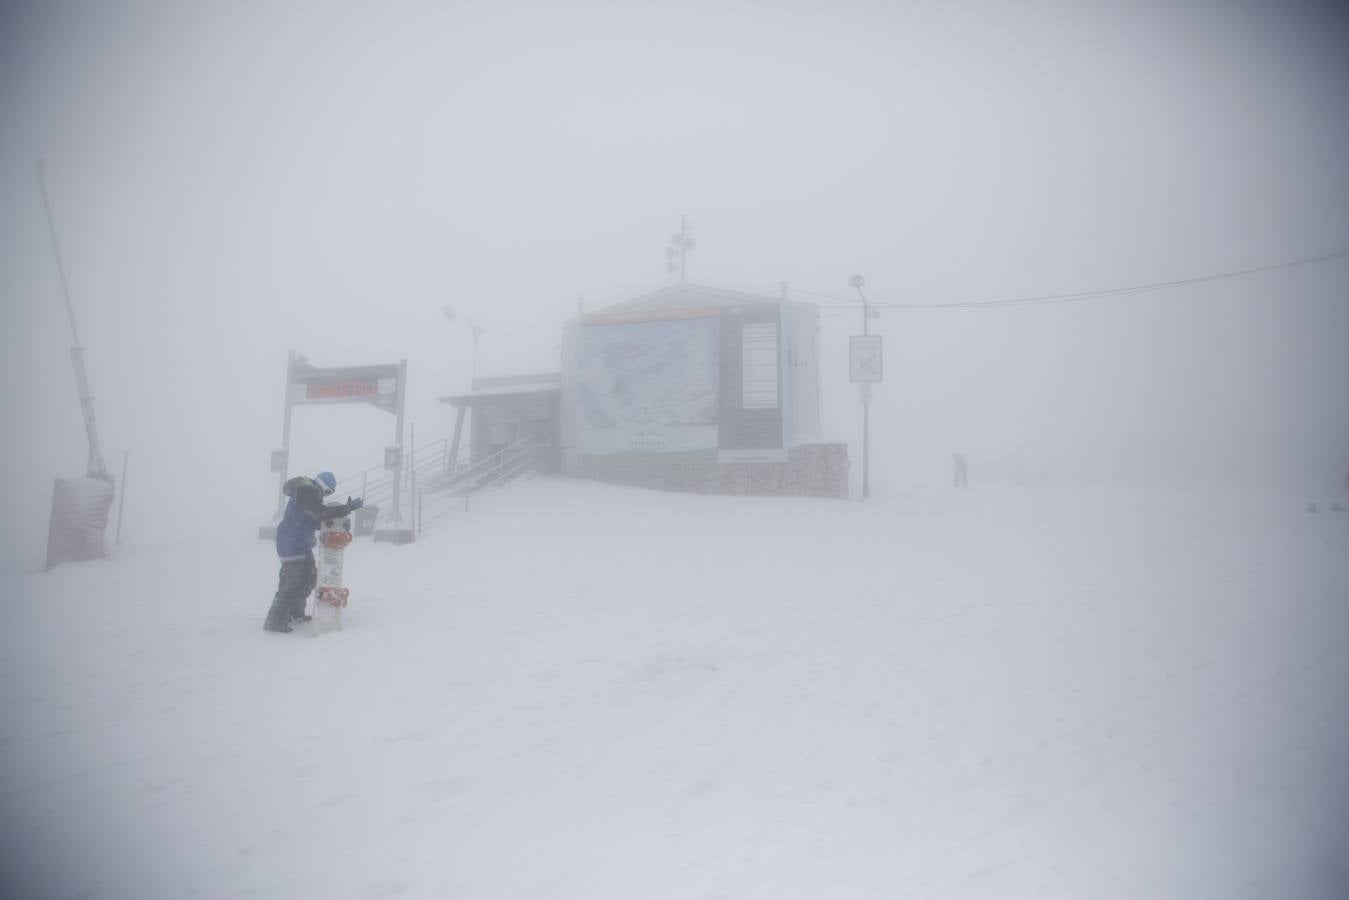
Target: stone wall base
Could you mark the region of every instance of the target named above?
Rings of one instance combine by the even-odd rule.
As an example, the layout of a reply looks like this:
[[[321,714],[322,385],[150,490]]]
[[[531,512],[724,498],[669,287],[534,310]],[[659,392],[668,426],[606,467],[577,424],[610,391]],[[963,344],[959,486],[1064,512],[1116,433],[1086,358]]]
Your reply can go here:
[[[708,494],[825,497],[847,499],[849,495],[849,465],[847,444],[804,445],[792,448],[786,463],[611,463],[592,458],[583,460],[570,472],[573,476],[599,481],[669,491]]]

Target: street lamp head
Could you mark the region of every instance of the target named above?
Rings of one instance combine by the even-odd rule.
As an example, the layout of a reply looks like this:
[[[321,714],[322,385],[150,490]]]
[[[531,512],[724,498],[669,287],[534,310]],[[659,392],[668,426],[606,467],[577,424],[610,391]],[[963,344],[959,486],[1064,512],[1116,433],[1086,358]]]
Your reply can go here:
[[[852,276],[849,280],[849,286],[860,289],[861,287],[865,286],[865,278],[859,274]]]
[[[461,322],[470,328],[475,335],[483,333],[486,329],[463,316],[456,314],[454,310],[447,306],[441,306],[442,315],[448,320],[454,322]]]

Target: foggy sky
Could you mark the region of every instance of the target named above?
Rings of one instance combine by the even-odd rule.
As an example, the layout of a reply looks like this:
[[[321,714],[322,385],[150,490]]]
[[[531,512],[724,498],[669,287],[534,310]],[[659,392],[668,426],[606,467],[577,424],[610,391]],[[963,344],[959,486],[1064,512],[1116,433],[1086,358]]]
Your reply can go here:
[[[1003,4],[781,3],[351,4],[5,4],[0,17],[0,290],[3,299],[5,562],[29,566],[41,555],[52,477],[83,474],[85,443],[68,357],[69,337],[33,167],[43,158],[110,468],[130,452],[127,531],[146,543],[186,529],[235,530],[263,523],[273,506],[267,452],[279,442],[285,352],[292,346],[322,366],[410,360],[409,417],[423,440],[448,434],[451,417],[435,397],[467,387],[472,337],[439,314],[445,304],[485,327],[478,374],[556,370],[560,325],[583,296],[589,310],[668,285],[663,246],[685,212],[695,224],[690,281],[777,296],[780,286],[846,296],[848,276],[862,272],[876,301],[940,303],[1114,287],[1278,262],[1349,247],[1349,26],[1331,4]],[[970,456],[971,476],[1084,483],[1293,489],[1332,494],[1349,466],[1349,263],[1340,262],[1091,303],[990,310],[886,311],[873,328],[886,335],[887,375],[873,405],[873,478],[883,490],[942,481],[953,448]],[[391,437],[391,418],[371,408],[299,410],[293,460],[296,470],[370,466]],[[857,441],[858,406],[843,356],[858,313],[824,309],[825,437]]]

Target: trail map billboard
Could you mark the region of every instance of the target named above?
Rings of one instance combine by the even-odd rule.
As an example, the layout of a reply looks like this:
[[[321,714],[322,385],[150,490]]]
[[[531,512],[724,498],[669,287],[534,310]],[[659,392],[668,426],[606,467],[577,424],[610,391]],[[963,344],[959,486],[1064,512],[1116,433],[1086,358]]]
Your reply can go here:
[[[772,306],[700,311],[681,317],[586,323],[578,330],[576,362],[576,449],[579,457],[603,457],[606,461],[647,463],[762,461],[784,460],[779,308]]]
[[[713,461],[718,450],[720,321],[716,318],[688,318],[586,326],[580,330],[577,357],[577,450],[580,455],[598,455],[618,459],[632,457],[648,461]]]

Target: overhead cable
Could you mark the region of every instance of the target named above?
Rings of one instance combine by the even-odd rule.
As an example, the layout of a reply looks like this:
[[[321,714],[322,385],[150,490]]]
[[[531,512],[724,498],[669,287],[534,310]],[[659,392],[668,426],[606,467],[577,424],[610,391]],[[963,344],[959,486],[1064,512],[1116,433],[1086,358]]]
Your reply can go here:
[[[869,307],[877,309],[951,309],[1033,305],[1082,301],[1134,294],[1207,282],[1237,278],[1262,272],[1306,266],[1349,257],[1349,247],[1325,254],[1281,262],[1179,279],[1138,284],[1128,286],[1057,294],[1036,295],[1011,298],[941,303],[915,303],[871,302]],[[854,309],[860,307],[861,301],[855,298],[813,292],[793,288],[791,293],[849,303],[848,307],[823,307]]]

